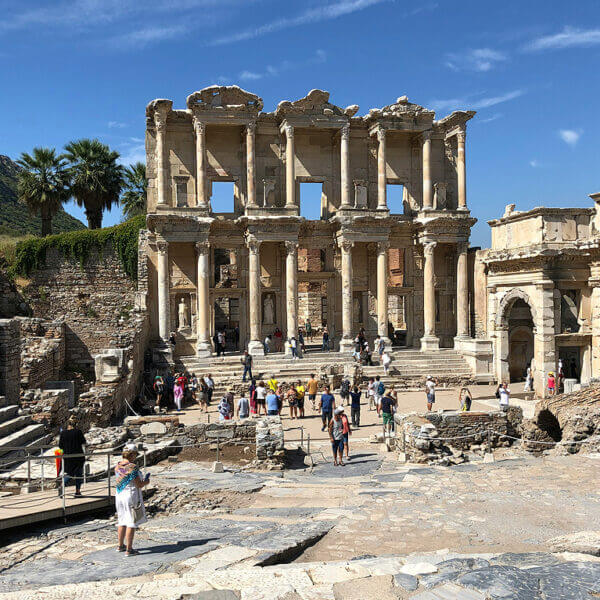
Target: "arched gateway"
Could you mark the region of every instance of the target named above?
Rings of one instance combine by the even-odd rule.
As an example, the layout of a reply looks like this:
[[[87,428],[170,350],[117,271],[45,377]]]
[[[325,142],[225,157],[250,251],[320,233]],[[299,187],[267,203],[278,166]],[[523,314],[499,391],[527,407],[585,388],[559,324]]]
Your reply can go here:
[[[175,354],[206,356],[213,350],[213,337],[219,328],[227,333],[229,348],[239,336],[239,347],[262,355],[264,337],[280,328],[284,340],[297,335],[308,320],[317,336],[326,325],[336,349],[348,350],[359,327],[371,339],[380,334],[388,346],[392,343],[434,349],[470,339],[468,241],[474,222],[466,206],[465,129],[474,112],[457,111],[437,121],[434,113],[401,97],[393,104],[357,117],[358,106],[339,107],[329,102],[329,93],[314,89],[303,99],[281,102],[274,112],[261,112],[263,99],[236,86],[212,86],[189,95],[184,110],[175,110],[170,100],[156,99],[147,106],[148,244],[151,325],[156,348],[170,354],[169,338],[175,336]],[[301,216],[303,185],[317,182],[321,187],[320,219],[308,220]],[[217,182],[230,182],[233,196],[228,213],[216,213],[212,190]],[[389,185],[402,190],[401,215],[391,211],[386,198]]]

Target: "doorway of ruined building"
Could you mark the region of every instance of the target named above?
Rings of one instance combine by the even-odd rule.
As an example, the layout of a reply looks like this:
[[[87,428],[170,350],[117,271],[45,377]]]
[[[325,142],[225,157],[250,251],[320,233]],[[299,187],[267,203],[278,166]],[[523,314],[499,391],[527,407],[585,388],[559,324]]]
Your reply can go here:
[[[576,379],[577,381],[581,381],[582,363],[582,348],[578,346],[558,346],[558,358],[562,361],[565,378]]]
[[[231,352],[237,351],[241,348],[240,331],[240,299],[237,297],[221,296],[217,296],[214,301],[213,309],[214,319],[214,335],[221,331],[225,333],[226,347],[226,351]]]
[[[321,180],[317,180],[312,178],[301,178],[297,184],[297,197],[300,209],[300,215],[308,220],[319,220],[327,218],[327,202],[325,190],[325,182]]]
[[[397,215],[406,214],[406,189],[404,183],[400,181],[394,181],[390,182],[389,179],[386,188],[386,192],[387,204],[390,214]]]
[[[534,356],[534,324],[530,307],[523,299],[518,298],[512,305],[507,315],[508,329],[508,374],[511,382],[522,381],[525,379],[527,370]]]

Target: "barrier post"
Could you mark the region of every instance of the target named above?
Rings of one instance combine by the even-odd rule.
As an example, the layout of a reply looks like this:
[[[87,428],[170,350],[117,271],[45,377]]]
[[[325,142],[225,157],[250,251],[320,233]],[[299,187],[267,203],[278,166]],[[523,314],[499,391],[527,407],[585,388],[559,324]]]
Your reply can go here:
[[[43,448],[41,451],[41,490],[44,491],[45,489],[45,473],[44,466],[45,462],[43,454]]]
[[[301,433],[301,448],[304,449],[304,428],[302,427],[300,427]]]
[[[110,452],[108,452],[107,455],[107,487],[108,497],[110,500],[111,492],[111,483],[110,462]]]
[[[220,462],[220,451],[219,442],[219,438],[217,435],[216,442],[217,446],[216,451],[216,461],[219,462]]]
[[[61,475],[62,500],[63,517],[65,524],[66,522],[66,502],[65,483],[65,479],[64,466]]]
[[[310,433],[308,433],[307,436],[307,453],[310,457]]]
[[[27,484],[28,492],[32,490],[30,488],[31,482],[31,456],[28,451],[27,454]]]

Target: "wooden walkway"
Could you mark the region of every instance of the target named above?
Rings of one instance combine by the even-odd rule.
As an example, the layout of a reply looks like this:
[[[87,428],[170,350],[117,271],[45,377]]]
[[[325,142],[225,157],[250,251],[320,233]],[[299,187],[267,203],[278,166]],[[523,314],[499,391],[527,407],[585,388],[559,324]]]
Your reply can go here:
[[[112,495],[108,497],[107,483],[106,481],[89,483],[82,487],[83,498],[74,498],[74,487],[69,486],[66,493],[64,507],[62,498],[58,497],[57,489],[0,497],[0,530],[29,525],[60,518],[108,508],[114,505],[114,487],[111,491]]]

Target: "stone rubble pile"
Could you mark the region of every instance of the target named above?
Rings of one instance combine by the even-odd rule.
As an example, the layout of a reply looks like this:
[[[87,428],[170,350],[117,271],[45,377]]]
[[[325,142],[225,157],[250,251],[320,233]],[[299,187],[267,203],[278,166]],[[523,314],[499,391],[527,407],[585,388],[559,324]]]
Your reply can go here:
[[[60,428],[64,428],[70,415],[69,406],[69,390],[64,389],[50,390],[34,389],[36,390],[26,390],[21,397],[21,410],[23,414],[29,414],[35,422],[45,425],[52,433],[57,434]]]
[[[281,418],[277,416],[265,417],[256,421],[256,456],[258,461],[268,461],[272,464],[282,464],[284,459],[284,433]]]

